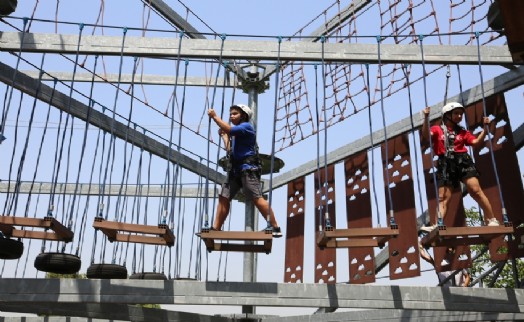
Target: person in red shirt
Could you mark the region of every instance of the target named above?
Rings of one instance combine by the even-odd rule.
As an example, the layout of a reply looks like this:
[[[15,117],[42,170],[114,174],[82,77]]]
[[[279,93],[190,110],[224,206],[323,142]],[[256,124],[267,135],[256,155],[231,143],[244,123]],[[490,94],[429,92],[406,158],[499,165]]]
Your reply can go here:
[[[465,109],[462,105],[456,102],[452,102],[445,105],[442,109],[442,120],[441,125],[434,125],[428,131],[428,120],[430,109],[428,107],[423,110],[424,116],[424,120],[422,128],[422,138],[427,141],[430,136],[434,154],[438,156],[437,177],[439,201],[439,211],[443,220],[446,213],[453,189],[459,186],[462,181],[471,197],[479,204],[484,213],[484,219],[487,226],[498,226],[500,224],[494,215],[491,204],[481,188],[479,182],[479,174],[471,157],[468,153],[466,146],[474,146],[482,143],[486,135],[485,128],[477,137],[458,124],[462,121]],[[428,227],[422,227],[422,231],[432,231],[437,225],[435,224]],[[483,124],[487,126],[490,122],[489,117],[483,117]]]

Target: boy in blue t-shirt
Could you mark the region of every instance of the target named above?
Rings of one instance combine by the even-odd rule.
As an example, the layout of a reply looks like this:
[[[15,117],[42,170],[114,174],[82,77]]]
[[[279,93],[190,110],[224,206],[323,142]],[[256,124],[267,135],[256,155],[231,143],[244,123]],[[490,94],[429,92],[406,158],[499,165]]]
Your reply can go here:
[[[220,230],[229,213],[231,201],[242,187],[245,198],[250,198],[261,214],[265,217],[270,213],[269,221],[272,228],[273,237],[282,237],[281,230],[277,222],[273,211],[262,195],[260,178],[261,172],[261,166],[256,141],[256,133],[254,128],[249,121],[252,116],[252,112],[250,108],[243,104],[236,104],[230,107],[230,119],[231,125],[220,118],[213,109],[208,109],[208,115],[219,127],[219,133],[230,156],[231,165],[231,169],[228,174],[228,181],[222,185],[222,190],[219,196],[219,201],[216,215],[212,230]]]

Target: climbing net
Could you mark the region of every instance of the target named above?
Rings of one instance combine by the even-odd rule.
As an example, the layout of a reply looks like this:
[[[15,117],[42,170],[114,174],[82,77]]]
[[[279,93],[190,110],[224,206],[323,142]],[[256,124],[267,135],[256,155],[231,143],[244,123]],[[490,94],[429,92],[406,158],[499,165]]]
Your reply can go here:
[[[346,21],[339,21],[336,27],[326,35],[326,41],[351,44],[368,43],[376,40],[361,35],[380,35],[384,44],[420,44],[419,35],[425,35],[427,40],[424,44],[475,45],[474,32],[481,32],[481,41],[483,45],[497,42],[501,35],[492,32],[482,33],[489,30],[486,21],[487,10],[491,2],[486,0],[449,0],[449,11],[443,11],[444,4],[439,3],[440,12],[436,10],[437,0],[412,0],[406,1],[396,0],[380,1],[373,1],[362,8],[346,7],[339,0],[298,31],[294,36],[309,41],[313,40],[306,36],[311,33],[311,29],[320,25],[328,27],[331,23],[329,17],[347,17]],[[282,71],[278,109],[277,138],[277,150],[281,151],[315,134],[319,130],[315,126],[313,107],[308,89],[311,83],[306,76],[307,63],[290,63]],[[325,73],[326,83],[329,93],[324,107],[328,120],[318,123],[330,127],[369,107],[366,98],[366,84],[364,80],[364,66],[360,64],[336,64],[327,62]],[[407,85],[401,64],[387,64],[382,67],[381,75],[377,72],[377,65],[373,66],[376,81],[372,90],[371,107],[380,100],[379,78],[382,77],[384,84],[383,93],[386,98],[405,89]],[[426,76],[430,77],[444,68],[443,64],[426,69]],[[364,31],[361,26],[367,21],[380,21],[376,30],[370,30],[367,23]],[[419,82],[424,75],[410,78],[411,83]],[[447,31],[443,26],[447,22]]]

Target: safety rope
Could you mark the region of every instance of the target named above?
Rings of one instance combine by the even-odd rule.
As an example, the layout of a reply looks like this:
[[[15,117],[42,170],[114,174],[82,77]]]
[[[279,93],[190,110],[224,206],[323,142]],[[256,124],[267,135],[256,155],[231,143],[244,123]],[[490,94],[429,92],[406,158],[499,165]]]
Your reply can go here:
[[[23,21],[22,36],[21,34],[20,47],[18,53],[17,59],[10,86],[6,87],[6,93],[4,99],[2,114],[2,118],[0,122],[0,144],[7,138],[4,136],[5,130],[5,125],[8,113],[10,108],[14,87],[15,80],[18,72],[21,56],[23,46],[26,34],[26,29],[28,18],[24,18]]]
[[[372,188],[374,200],[375,210],[377,220],[377,224],[380,228],[381,219],[380,218],[380,213],[378,203],[378,198],[376,190],[375,173],[375,163],[374,152],[375,148],[374,144],[372,128],[371,101],[371,91],[369,64],[365,64],[366,70],[366,85],[368,104],[368,109],[369,133],[370,141],[371,163],[371,167],[370,171],[371,175],[370,175],[372,183]]]
[[[410,120],[411,130],[412,144],[414,148],[415,171],[417,179],[417,188],[419,199],[419,203],[422,214],[424,212],[423,209],[424,206],[422,196],[422,191],[420,182],[421,178],[419,172],[419,159],[417,146],[415,138],[415,129],[413,117],[413,106],[411,92],[410,80],[409,76],[410,72],[407,65],[403,65],[402,70],[406,79],[406,84],[408,97],[409,109]],[[447,99],[447,93],[446,96]]]
[[[36,110],[37,98],[39,95],[41,89],[43,72],[44,71],[40,71],[34,98],[30,114],[27,132],[26,137],[18,165],[18,169],[15,182],[15,188],[13,194],[13,199],[14,207],[12,211],[10,206],[7,214],[16,214],[17,212],[18,201],[22,177],[22,174],[29,145],[29,140],[31,133],[33,123],[34,119],[34,115]],[[41,70],[42,70],[45,59],[45,53],[41,60]]]
[[[268,227],[270,227],[270,221],[272,201],[273,201],[272,195],[273,189],[272,190],[273,182],[273,177],[275,158],[275,138],[277,118],[278,96],[280,88],[279,85],[279,79],[281,63],[280,54],[281,56],[281,49],[282,37],[278,36],[278,40],[277,61],[275,65],[275,83],[274,106],[273,126],[272,137],[271,157],[270,168],[269,187],[268,198],[268,203],[269,205],[268,212],[266,215],[266,219]]]
[[[95,165],[97,157],[99,140],[100,136],[100,129],[98,132],[94,153],[93,160],[91,167],[90,176],[88,184],[88,193],[85,202],[84,210],[81,219],[80,227],[79,231],[77,247],[75,253],[78,257],[81,253],[87,224],[87,218],[89,207],[89,203],[91,195],[92,181],[95,170]],[[89,122],[91,115],[92,110],[94,107],[94,100],[92,99],[94,90],[94,83],[95,74],[93,73],[92,75],[90,92],[89,97],[89,102],[86,119],[80,160],[83,160],[87,139],[87,135],[89,127]],[[94,71],[96,71],[99,56],[95,54],[94,61]],[[79,169],[77,178],[76,183],[78,183],[80,179],[79,177],[80,169]],[[77,190],[77,186],[75,184],[75,194]],[[80,207],[77,207],[77,213],[80,209]]]
[[[390,217],[389,222],[390,225],[395,225],[394,208],[393,201],[391,193],[390,178],[388,166],[388,162],[387,158],[389,157],[388,146],[388,138],[386,126],[384,106],[383,87],[382,63],[381,60],[381,41],[383,40],[381,36],[377,36],[378,63],[378,67],[380,87],[380,103],[381,107],[382,119],[384,134],[385,158],[385,162],[386,182],[390,209],[389,210]]]
[[[321,62],[322,84],[323,93],[322,104],[323,113],[324,133],[324,163],[323,167],[324,173],[324,181],[320,187],[319,185],[320,201],[320,206],[319,210],[320,214],[324,211],[324,227],[328,229],[332,228],[331,221],[329,216],[328,203],[328,169],[327,150],[328,136],[327,127],[328,129],[327,117],[326,100],[327,102],[326,93],[326,88],[325,65],[325,46],[326,38],[323,34],[320,39],[321,45]],[[319,229],[322,230],[322,220],[319,223]],[[322,200],[326,201],[325,202],[325,209],[323,208],[323,204]]]
[[[209,229],[209,193],[210,159],[211,131],[211,118],[208,118],[208,126],[207,155],[207,168],[204,193],[204,227]],[[221,41],[219,57],[218,61],[218,65],[216,73],[215,82],[213,89],[212,94],[210,105],[212,107],[214,106],[214,102],[216,91],[218,84],[218,79],[220,71],[222,64],[222,58],[225,40],[227,36],[223,33],[220,37]]]
[[[423,122],[427,122],[428,133],[430,152],[431,160],[430,158],[433,180],[434,187],[435,193],[435,199],[437,202],[437,223],[440,227],[444,225],[443,218],[443,214],[441,214],[440,208],[438,204],[439,198],[438,186],[437,181],[436,172],[436,168],[434,164],[434,155],[433,144],[431,136],[431,130],[429,117]],[[421,59],[423,74],[423,85],[424,103],[426,107],[429,106],[427,94],[426,70],[425,65],[424,52],[423,41],[424,37],[423,35],[419,35],[420,48],[421,52]]]
[[[484,124],[484,129],[487,133],[488,140],[491,159],[494,173],[501,203],[503,220],[504,223],[508,223],[509,221],[503,197],[502,190],[500,183],[500,179],[498,173],[497,166],[494,154],[493,148],[493,144],[492,140],[493,138],[488,126]],[[486,101],[484,87],[484,83],[482,67],[481,58],[479,37],[480,33],[476,31],[475,35],[477,46],[478,63],[480,80],[481,92],[482,96],[483,112],[484,116],[488,116],[487,111],[486,105]]]

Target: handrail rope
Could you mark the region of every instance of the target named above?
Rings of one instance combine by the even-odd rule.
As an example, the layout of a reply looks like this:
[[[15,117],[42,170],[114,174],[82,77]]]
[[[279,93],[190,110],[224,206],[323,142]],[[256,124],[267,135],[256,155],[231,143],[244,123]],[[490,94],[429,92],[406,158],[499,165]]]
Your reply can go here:
[[[116,114],[116,107],[119,94],[118,89],[115,94],[115,98],[113,106],[110,130],[109,134],[110,134],[108,147],[107,152],[107,157],[104,169],[104,174],[102,182],[101,180],[102,185],[101,190],[101,194],[105,196],[106,182],[108,179],[108,175],[109,165],[112,159],[114,163],[114,126]],[[120,86],[123,62],[123,54],[125,41],[127,32],[127,28],[123,28],[123,33],[121,45],[121,49],[119,65],[119,71],[118,75],[117,88],[121,87]],[[110,205],[110,197],[108,197],[107,207],[105,207],[106,213],[104,217],[107,221]],[[109,186],[111,183],[111,174],[109,174]]]
[[[94,170],[95,161],[97,156],[98,140],[100,136],[100,133],[98,133],[97,138],[97,143],[95,149],[95,154],[93,158],[92,167],[90,173],[90,177],[88,189],[88,194],[86,198],[85,207],[81,220],[78,241],[76,250],[75,254],[78,256],[81,252],[81,246],[83,243],[87,221],[87,217],[89,205],[90,197],[91,186]],[[84,157],[87,139],[87,135],[89,127],[89,122],[91,115],[91,108],[94,103],[92,98],[94,90],[94,74],[91,81],[91,84],[89,98],[89,102],[85,124],[84,133],[80,158],[81,161],[77,175],[74,193],[77,194],[77,190],[80,179],[80,175],[81,169],[83,163],[82,161]],[[99,56],[96,54],[94,62],[94,70],[96,71]],[[80,207],[76,210],[79,211]]]
[[[377,220],[378,227],[380,224],[380,214],[378,202],[378,198],[376,190],[375,175],[375,165],[374,152],[375,148],[374,144],[372,128],[371,103],[371,92],[370,75],[369,64],[365,64],[366,70],[366,78],[367,84],[366,84],[368,104],[368,116],[370,135],[369,133],[370,141],[371,163],[370,175],[367,177],[371,177],[372,183],[372,188],[374,199],[375,209]]]
[[[407,70],[407,65],[402,65],[402,70],[404,74],[406,79],[406,83],[408,98],[410,118],[411,131],[412,142],[414,150],[415,170],[416,175],[417,179],[417,187],[421,212],[422,213],[424,212],[423,207],[422,191],[420,182],[419,165],[419,158],[416,146],[415,133],[415,128],[413,118],[413,106],[411,94],[411,89],[409,77],[410,71]],[[447,97],[447,88],[446,90],[446,99]]]
[[[39,82],[35,90],[35,98],[34,98],[31,110],[26,137],[20,158],[16,179],[15,191],[13,192],[14,196],[13,200],[14,204],[13,214],[17,214],[18,201],[20,189],[21,181],[22,174],[29,145],[29,140],[34,119],[34,113],[35,115],[38,94],[40,93],[41,87],[41,83]],[[45,58],[45,53],[41,60],[41,66],[43,66]],[[42,73],[39,73],[39,81],[41,81]],[[9,213],[11,213],[11,209],[9,209]]]
[[[325,35],[321,35],[321,45],[322,49],[321,62],[322,82],[323,96],[322,108],[324,116],[324,166],[324,180],[323,187],[325,202],[325,213],[324,217],[325,221],[325,227],[330,228],[332,227],[330,218],[329,213],[328,202],[328,156],[327,148],[328,142],[328,133],[327,112],[326,101],[327,103],[326,86],[325,58],[325,45],[326,39]],[[320,202],[322,205],[322,198],[320,198]]]
[[[429,171],[433,170],[432,174],[436,200],[437,204],[437,223],[440,227],[444,225],[443,219],[443,215],[440,210],[439,204],[439,194],[436,174],[436,170],[434,158],[435,157],[433,148],[433,144],[431,136],[431,129],[429,117],[428,117],[427,121],[425,119],[424,122],[427,122],[428,131],[428,137],[430,154],[431,160],[430,158],[431,170]],[[429,106],[427,94],[426,70],[425,65],[424,52],[423,43],[424,35],[419,35],[420,48],[421,52],[421,59],[423,74],[423,87],[424,101],[425,107]],[[428,206],[429,209],[429,203]]]
[[[202,203],[204,203],[205,196],[200,200],[196,200],[194,207],[195,212],[199,216],[195,216],[193,222],[193,231],[195,231],[197,226],[201,224],[203,216],[203,210]],[[200,261],[201,253],[201,247],[199,242],[199,246],[197,248],[197,253],[195,257],[195,278],[197,275],[199,280],[201,276],[201,259]],[[202,178],[203,177],[199,176],[197,188],[197,195],[202,195]],[[188,264],[188,278],[189,276],[193,259],[193,255],[191,251],[190,254]],[[194,242],[194,237],[191,240],[191,248]]]
[[[267,225],[270,226],[270,221],[272,201],[273,183],[273,177],[275,158],[275,147],[276,125],[277,121],[278,99],[280,87],[279,86],[279,79],[281,63],[280,54],[281,56],[281,49],[282,37],[278,36],[278,45],[277,62],[275,65],[275,84],[274,107],[274,114],[273,123],[272,140],[271,155],[269,184],[268,201],[269,207],[268,212],[266,216]]]
[[[208,118],[208,130],[207,153],[207,169],[205,186],[204,207],[205,212],[204,217],[204,227],[209,228],[209,207],[208,203],[209,195],[209,186],[210,156],[210,152],[211,130],[211,118]],[[213,89],[210,107],[214,107],[214,102],[216,91],[218,84],[218,79],[220,68],[222,65],[222,58],[226,34],[220,35],[221,43],[219,58],[219,64],[217,68],[215,82]]]
[[[112,113],[111,124],[111,128],[108,147],[106,163],[104,172],[104,179],[102,183],[104,187],[103,189],[105,192],[105,186],[107,179],[109,182],[109,186],[111,186],[116,156],[116,142],[114,132],[114,126],[116,115],[117,102],[119,96],[119,92],[117,89],[115,96],[114,104]],[[117,88],[120,88],[122,71],[124,56],[123,54],[125,41],[128,29],[124,26],[121,47],[118,78],[117,84]],[[108,195],[107,199],[107,203],[105,219],[107,220],[109,213],[111,209],[111,196]],[[113,253],[111,261],[112,264],[116,264],[116,253],[115,253],[117,246],[113,246]],[[115,220],[117,220],[117,212],[115,208]],[[105,254],[105,248],[104,251]]]
[[[443,103],[444,105],[447,104],[448,94],[449,81],[451,76],[450,66],[448,63],[447,67],[446,76],[446,80],[445,91]]]
[[[167,225],[167,217],[169,201],[169,193],[171,185],[170,178],[171,180],[171,174],[170,167],[172,162],[171,159],[171,148],[173,140],[175,107],[176,94],[178,83],[181,50],[183,35],[182,31],[179,36],[178,49],[178,53],[176,59],[175,78],[175,82],[173,88],[173,98],[171,106],[171,116],[170,133],[168,147],[168,155],[166,165],[165,183],[168,188],[164,197],[164,204],[163,217],[160,222]],[[172,204],[170,211],[170,221],[174,215],[174,208]],[[171,190],[171,194],[175,193]],[[175,200],[172,200],[174,204]]]
[[[103,169],[104,159],[106,152],[106,139],[107,131],[102,131],[99,127],[99,134],[102,133],[102,149],[100,155],[100,160],[98,168],[98,181],[99,191],[101,192],[98,196],[97,204],[96,217],[103,219],[104,215],[105,206],[103,202],[104,195],[103,188],[104,188],[103,181]],[[105,257],[105,245],[106,243],[104,237],[102,240],[102,245],[100,254],[101,256],[100,260]],[[102,113],[105,113],[105,108],[103,108]],[[92,247],[96,248],[96,244]],[[98,145],[97,148],[98,151]],[[96,236],[96,230],[95,233]]]
[[[53,101],[56,90],[56,83],[57,85],[56,78],[53,82],[53,86],[52,91],[50,97],[50,103],[48,104],[48,108],[46,116],[46,120],[44,124],[44,129],[43,129],[39,146],[36,160],[30,187],[29,191],[28,200],[26,204],[26,208],[24,212],[24,217],[27,217],[29,212],[29,207],[31,200],[32,196],[32,192],[35,184],[38,171],[39,170],[40,160],[42,153],[44,142],[47,132],[48,128],[47,128],[51,110],[51,102]],[[41,191],[41,185],[40,188]]]
[[[66,117],[64,126],[64,130],[62,133],[62,137],[60,147],[59,155],[57,161],[56,168],[55,177],[52,183],[53,189],[52,198],[50,198],[48,212],[47,217],[53,217],[54,201],[56,189],[62,161],[62,155],[66,137],[67,127],[69,123],[71,106],[74,85],[77,68],[81,41],[82,39],[82,33],[84,28],[84,24],[79,24],[79,34],[78,38],[76,54],[75,58],[75,62],[73,66],[73,72],[68,99],[67,106],[68,111]],[[69,167],[67,162],[66,174],[67,173]],[[71,136],[72,134],[72,127],[71,128]]]
[[[230,251],[226,251],[224,255],[224,252],[220,252],[218,263],[217,272],[217,282],[219,279],[220,269],[222,266],[222,261],[224,256],[223,276],[224,282],[226,279],[226,274],[229,252]],[[231,226],[233,210],[233,206],[230,204],[230,211],[231,215],[227,217],[227,226],[226,230],[231,231]],[[215,201],[217,198],[217,185],[215,181],[214,185],[213,200],[214,200],[213,205],[213,210],[216,206]],[[234,104],[236,97],[236,87],[233,87],[233,91],[231,96],[231,100],[230,107]],[[237,73],[233,73],[233,84],[237,84]],[[226,73],[226,69],[224,72],[226,76],[225,75],[224,81],[229,80],[229,73]],[[233,60],[234,68],[232,69],[237,70],[236,62]],[[223,118],[224,107],[222,109],[221,114],[221,118]],[[219,142],[219,149],[220,151],[220,146],[221,142]],[[223,93],[225,95],[225,88]],[[212,219],[214,221],[214,214]],[[224,106],[224,103],[221,105]]]
[[[171,162],[171,147],[173,139],[174,125],[175,106],[177,102],[177,96],[178,80],[180,71],[181,51],[182,40],[184,35],[183,30],[179,34],[178,56],[176,60],[175,77],[175,82],[173,88],[173,98],[171,108],[171,127],[169,143],[169,147],[170,147],[167,160],[167,167],[166,171],[167,183],[169,187],[172,187],[171,196],[171,205],[170,209],[169,220],[165,217],[162,219],[164,224],[169,224],[168,229],[174,230],[174,225],[175,207],[177,199],[177,183],[179,168],[178,158],[175,159],[173,178],[173,185],[170,185],[170,177],[171,175],[169,169]],[[182,131],[182,127],[179,127],[179,138],[177,147],[177,151],[180,152],[181,139]],[[183,95],[183,102],[185,99],[185,89],[186,85],[185,82],[186,76],[184,76]],[[168,269],[169,274],[171,274],[171,251],[170,254]],[[183,240],[177,237],[176,242],[177,248],[182,241]],[[167,200],[168,196],[166,193],[166,211],[168,202]],[[185,64],[185,71],[187,76],[187,64]],[[180,123],[182,123],[182,115],[181,117]],[[179,214],[179,224],[180,222],[180,212]],[[182,105],[182,110],[185,108]],[[175,256],[175,261],[178,260]]]
[[[185,59],[184,62],[184,83],[182,89],[182,98],[180,110],[180,123],[183,123],[183,119],[185,110],[186,94],[186,88],[187,90],[186,82],[188,71],[189,60]],[[173,186],[175,191],[174,192],[174,198],[176,198],[176,190],[180,181],[180,190],[182,190],[182,177],[183,173],[180,170],[180,165],[177,158],[175,162],[175,169],[174,182]],[[178,254],[175,257],[175,267],[174,276],[178,278],[178,273],[180,270],[180,256],[178,256],[182,247],[181,242],[177,242],[175,248],[175,254]],[[177,240],[181,240],[180,237],[183,231],[183,221],[181,224],[181,220],[184,221],[184,216],[178,216],[177,233]],[[178,140],[177,148],[179,152],[180,150],[182,139],[182,129],[183,128],[179,127]],[[182,212],[181,201],[179,197],[178,204],[178,215],[186,212]],[[174,225],[174,219],[172,224]]]
[[[34,213],[33,218],[36,218],[40,202],[40,196],[42,195],[41,193],[42,187],[40,184],[39,190],[37,196],[36,202],[35,209]],[[29,257],[29,252],[26,252],[25,261],[24,265],[23,263],[23,267],[22,278],[26,277],[25,276],[26,270]],[[28,246],[27,244],[27,249],[31,249],[32,239],[29,239]],[[0,277],[2,277],[3,271],[0,273]],[[18,269],[16,269],[15,272],[18,272]]]
[[[484,124],[484,129],[486,130],[489,144],[490,148],[490,153],[493,169],[495,175],[499,196],[501,202],[503,221],[504,223],[508,223],[509,221],[503,197],[502,190],[500,183],[500,179],[498,173],[496,161],[494,156],[493,145],[493,138],[488,126]],[[476,31],[475,35],[477,46],[478,64],[479,68],[480,82],[482,98],[483,110],[484,116],[487,116],[486,100],[483,82],[484,81],[483,76],[481,59],[480,48],[480,44],[479,39],[480,33]]]
[[[27,34],[26,29],[28,18],[23,18],[23,25],[19,51],[17,60],[11,81],[10,86],[6,90],[2,112],[2,118],[0,124],[0,144],[6,139],[4,135],[5,125],[7,117],[10,107],[13,93],[14,89],[14,85],[18,70],[21,58],[22,49],[24,42],[26,34]],[[9,189],[8,190],[8,196],[9,194]]]
[[[385,164],[386,182],[390,209],[389,210],[390,217],[389,222],[390,225],[396,225],[394,214],[394,206],[392,197],[391,192],[390,182],[390,178],[387,158],[389,157],[388,146],[388,138],[386,126],[384,105],[383,88],[382,64],[381,59],[381,41],[383,40],[381,36],[377,36],[378,63],[379,78],[380,88],[380,100],[382,119],[384,134],[385,160]]]
[[[135,146],[131,144],[130,157],[128,162],[129,166],[123,168],[123,175],[125,172],[125,183],[122,184],[123,188],[126,192],[128,191],[130,174],[131,167],[133,163],[133,159]],[[127,216],[129,204],[129,197],[127,193],[123,197],[122,208],[120,218],[119,222],[127,222]],[[125,265],[127,256],[129,248],[129,243],[125,243],[126,250],[124,260],[124,267]],[[134,207],[134,200],[132,207],[131,205],[132,213],[130,220],[132,224],[135,214]],[[131,101],[130,111],[130,115],[133,108],[133,103]],[[124,154],[128,153],[124,143]],[[133,81],[133,85],[131,90],[134,90],[134,78]],[[126,130],[126,142],[127,140],[127,132]],[[124,161],[128,156],[124,156]],[[136,131],[136,125],[134,129]],[[119,195],[121,194],[119,190]],[[124,162],[124,166],[126,165]],[[129,123],[128,126],[129,129]],[[135,192],[136,195],[136,189]]]
[[[126,196],[123,196],[123,190],[127,190],[129,175],[129,168],[131,167],[133,155],[133,152],[135,145],[131,145],[131,149],[129,161],[127,161],[127,157],[128,151],[126,144],[128,140],[129,134],[129,130],[131,127],[131,122],[133,110],[133,99],[130,103],[129,114],[127,120],[128,120],[123,141],[123,164],[121,181],[120,181],[118,194],[116,203],[115,208],[115,213],[118,217],[119,209],[124,208],[123,204],[125,203]],[[138,58],[134,57],[133,69],[132,72],[130,90],[132,94],[134,94],[135,78],[136,77],[137,63]],[[120,216],[116,219],[119,221],[125,222],[128,216],[120,214]],[[124,201],[121,201],[123,197]]]
[[[143,187],[140,183],[137,188],[133,197],[133,203],[131,208],[133,212],[136,212],[136,222],[138,225],[141,212],[141,204]],[[138,183],[142,182],[142,175],[143,159],[144,149],[141,147],[140,151],[138,163],[137,168],[137,175],[136,182]],[[133,248],[132,265],[132,270],[134,274],[136,271],[137,246],[134,242]],[[134,216],[131,220],[133,223]]]
[[[225,110],[225,97],[226,89],[222,88],[221,106],[220,119],[224,119],[223,115]],[[216,181],[213,184],[213,195],[212,200],[213,200],[211,209],[216,209],[217,193],[216,185],[217,187]],[[220,252],[219,257],[217,271],[217,282],[219,279],[219,273],[222,261],[223,252]],[[222,141],[220,137],[219,138],[216,160],[219,160],[221,149],[221,145]],[[228,62],[224,62],[224,82],[228,77],[229,73],[227,68]],[[215,167],[215,171],[218,171],[219,163],[218,161]],[[210,221],[213,221],[215,214],[213,214]],[[230,107],[231,106],[235,103],[231,103]],[[232,217],[228,215],[229,219]]]
[[[465,107],[466,105],[465,99],[463,93],[463,89],[461,77],[460,67],[457,63],[456,67],[457,67],[458,80],[459,84],[459,88],[461,104]],[[468,146],[468,152],[475,163],[475,157],[474,155],[472,146]],[[483,211],[481,207],[479,205],[478,210],[478,211],[481,222],[483,222]],[[468,124],[468,119],[466,113],[464,113],[464,119],[466,124]]]
[[[322,200],[322,185],[320,173],[321,168],[320,165],[320,119],[319,112],[318,89],[318,70],[317,65],[314,65],[315,75],[315,104],[316,118],[317,132],[316,138],[317,156],[316,160],[317,180],[319,199]],[[322,231],[323,228],[322,221],[323,205],[320,201],[318,211],[318,231]]]
[[[8,179],[9,177],[8,188],[10,188],[10,184],[14,166],[14,160],[17,153],[19,130],[19,121],[22,107],[24,98],[24,93],[20,91],[20,96],[17,113],[14,132],[13,146],[10,160],[9,164]],[[15,195],[11,193],[11,196],[8,195],[5,201],[4,213],[11,213],[13,206]]]
[[[79,161],[78,169],[73,194],[73,199],[71,203],[71,208],[69,212],[69,222],[72,222],[74,216],[73,215],[75,211],[76,199],[80,182],[80,176],[83,164],[86,147],[87,137],[88,132],[89,128],[89,122],[91,118],[91,109],[89,105],[89,107],[86,112],[86,117],[82,142]],[[94,88],[94,77],[93,75],[90,88],[89,103],[90,106],[91,104]],[[85,211],[82,217],[80,226],[81,228],[86,219],[87,213]],[[78,238],[77,254],[78,256],[78,250],[80,243],[82,235],[82,229],[80,232],[80,238]],[[96,69],[98,60],[98,54],[95,58],[95,64],[94,68]]]

